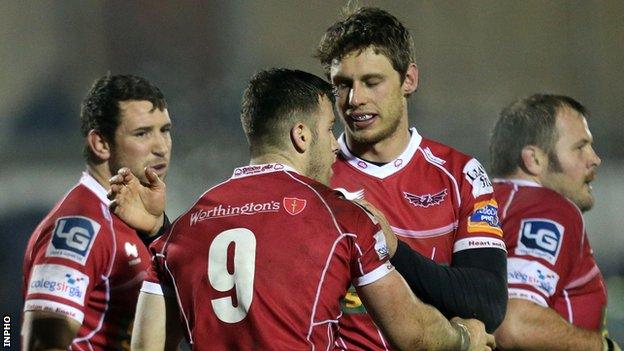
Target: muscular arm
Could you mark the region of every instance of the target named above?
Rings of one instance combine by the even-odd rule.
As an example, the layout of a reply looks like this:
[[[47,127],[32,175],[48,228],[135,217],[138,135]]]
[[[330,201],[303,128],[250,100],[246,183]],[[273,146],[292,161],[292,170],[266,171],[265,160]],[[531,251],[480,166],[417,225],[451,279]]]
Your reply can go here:
[[[419,301],[408,288],[405,282],[397,272],[393,271],[377,281],[368,285],[357,287],[358,292],[371,316],[394,347],[400,350],[459,350],[461,343],[461,333],[442,315],[434,308]],[[461,321],[467,325],[471,331],[471,350],[476,349],[482,350],[486,342],[493,343],[492,337],[485,334],[481,323],[475,320]]]
[[[603,339],[600,332],[588,330],[576,327],[566,321],[552,309],[543,307],[526,300],[511,298],[509,302],[506,316],[504,321],[495,333],[498,345],[501,350],[513,350],[520,349],[526,351],[536,350],[567,351],[571,350],[596,351],[603,351]]]
[[[22,342],[24,351],[41,350],[67,350],[72,341],[75,337],[81,325],[74,319],[56,313],[40,311],[26,311],[24,314],[24,320],[22,328]]]
[[[463,250],[453,255],[453,265],[449,267],[441,265],[421,255],[399,240],[396,252],[390,261],[406,280],[413,291],[424,302],[432,305],[448,318],[456,316],[464,318],[476,318],[484,323],[488,332],[492,332],[500,325],[505,315],[507,300],[507,281],[506,254],[503,250],[492,248],[486,248]]]
[[[177,350],[183,335],[183,331],[177,318],[177,307],[172,299],[169,299],[162,295],[141,292],[138,300],[131,343],[131,350]]]

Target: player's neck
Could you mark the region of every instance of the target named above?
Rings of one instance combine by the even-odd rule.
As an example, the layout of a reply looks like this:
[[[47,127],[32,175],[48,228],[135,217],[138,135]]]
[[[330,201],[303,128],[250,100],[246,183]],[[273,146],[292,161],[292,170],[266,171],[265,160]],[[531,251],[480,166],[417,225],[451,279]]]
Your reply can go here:
[[[539,177],[530,174],[520,169],[519,168],[516,172],[508,176],[503,177],[506,179],[511,179],[528,181],[536,183],[542,185],[542,183],[539,178]]]
[[[87,164],[87,172],[103,187],[108,191],[110,188],[109,180],[112,176],[109,169],[108,165],[105,161],[104,163],[97,165]]]
[[[279,153],[264,153],[266,154],[259,155],[252,157],[250,161],[250,165],[256,165],[265,164],[278,163],[289,166],[301,174],[304,174],[303,169],[297,160],[293,159],[293,158],[283,154]]]
[[[378,142],[369,144],[367,143],[359,143],[350,138],[348,134],[346,136],[347,145],[350,151],[356,156],[360,158],[371,162],[386,163],[390,162],[397,158],[408,147],[411,136],[407,124],[398,127],[394,133]]]

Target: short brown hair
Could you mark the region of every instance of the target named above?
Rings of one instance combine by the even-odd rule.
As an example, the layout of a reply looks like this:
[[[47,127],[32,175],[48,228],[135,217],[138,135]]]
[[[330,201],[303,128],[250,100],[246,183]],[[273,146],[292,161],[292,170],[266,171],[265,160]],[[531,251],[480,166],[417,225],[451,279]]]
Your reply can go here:
[[[519,167],[523,167],[521,155],[522,150],[525,146],[536,145],[549,155],[551,162],[558,162],[553,150],[558,137],[556,130],[556,115],[563,108],[567,107],[573,109],[583,116],[587,116],[587,109],[580,103],[569,96],[546,94],[534,94],[515,102],[503,109],[493,131],[489,146],[491,166],[491,175],[499,177],[504,177],[513,174]]]
[[[320,59],[325,71],[328,75],[333,60],[342,58],[353,51],[361,51],[371,47],[378,53],[385,55],[390,61],[394,69],[400,74],[402,83],[410,63],[415,63],[414,46],[413,41],[409,32],[397,18],[382,9],[370,7],[363,7],[358,9],[343,20],[337,22],[327,29],[317,49],[316,57]]]
[[[120,102],[129,100],[148,101],[152,103],[153,108],[157,108],[161,111],[167,108],[166,102],[161,90],[144,78],[132,75],[112,75],[108,74],[95,81],[93,85],[83,101],[81,107],[81,128],[82,136],[86,137],[91,130],[97,130],[108,142],[114,142],[114,136],[120,120]],[[96,163],[100,161],[97,158],[91,151],[89,147],[85,146],[83,154],[87,161],[91,163]]]
[[[317,111],[320,107],[319,102],[322,97],[327,97],[333,104],[335,100],[331,84],[313,74],[298,70],[282,69],[273,69],[261,71],[253,76],[243,94],[240,119],[249,144],[252,156],[263,152],[268,148],[282,148],[282,137],[285,132],[285,128],[290,127],[289,122],[293,121],[295,116],[303,116]],[[318,121],[310,120],[310,127],[316,126]],[[312,133],[316,132],[313,128]]]

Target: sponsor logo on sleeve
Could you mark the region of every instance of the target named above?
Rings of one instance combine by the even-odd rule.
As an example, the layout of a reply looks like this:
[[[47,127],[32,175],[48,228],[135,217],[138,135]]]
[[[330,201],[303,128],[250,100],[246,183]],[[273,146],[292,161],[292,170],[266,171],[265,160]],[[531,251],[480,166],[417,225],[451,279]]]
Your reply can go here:
[[[84,306],[84,301],[89,281],[89,277],[85,274],[75,269],[63,265],[53,264],[34,265],[28,286],[27,295],[34,294],[43,294],[71,301],[81,306]]]
[[[550,263],[554,265],[556,261],[562,245],[564,231],[564,227],[557,222],[548,219],[536,218],[522,220],[520,226],[520,232],[518,236],[518,244],[515,250],[516,255],[528,255],[541,258],[546,260]]]
[[[497,202],[493,199],[479,202],[474,205],[474,209],[468,220],[467,230],[471,233],[478,232],[483,232],[496,235],[502,237],[503,233],[500,227],[500,222],[498,216],[498,207]]]
[[[558,274],[539,262],[535,261],[531,261],[519,258],[508,258],[508,284],[523,284],[532,286],[542,293],[547,296],[552,296],[555,294],[557,285],[559,278]]]
[[[48,245],[46,252],[46,257],[59,257],[71,260],[84,266],[100,228],[100,224],[92,219],[80,216],[70,216],[68,217],[62,217],[57,219],[53,230],[52,237]]]
[[[470,237],[461,239],[455,242],[453,249],[454,253],[465,250],[469,249],[482,248],[494,248],[501,249],[506,251],[506,247],[503,240],[489,237]]]
[[[447,189],[444,189],[434,194],[424,194],[420,195],[412,194],[407,192],[403,192],[404,196],[409,202],[411,204],[417,207],[421,207],[425,208],[438,205],[443,202],[447,194]]]
[[[485,194],[489,194],[493,193],[493,189],[492,184],[488,177],[486,172],[482,165],[477,160],[473,158],[466,164],[463,170],[465,176],[468,181],[472,186],[472,194],[475,199],[480,196]]]
[[[305,209],[307,202],[307,200],[303,199],[287,197],[283,198],[283,205],[285,210],[291,215],[296,215],[300,213]]]
[[[388,256],[389,252],[383,231],[380,230],[374,235],[375,243],[374,247],[379,259],[382,260]]]

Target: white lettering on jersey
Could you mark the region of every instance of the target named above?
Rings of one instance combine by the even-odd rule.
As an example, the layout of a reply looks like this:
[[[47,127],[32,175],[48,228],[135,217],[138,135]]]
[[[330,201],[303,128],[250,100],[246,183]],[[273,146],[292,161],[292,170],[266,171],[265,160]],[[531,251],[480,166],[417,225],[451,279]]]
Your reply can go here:
[[[511,257],[513,258],[508,258],[508,284],[523,284],[532,286],[545,295],[550,296],[554,295],[559,278],[558,274],[544,265],[536,261],[532,261],[520,258]]]
[[[85,294],[86,294],[89,281],[89,277],[85,274],[77,270],[67,266],[56,264],[41,264],[33,267],[28,285],[27,296],[31,294],[43,294],[60,298],[74,302],[84,307]]]
[[[472,186],[472,194],[475,199],[481,195],[493,193],[493,188],[491,183],[483,166],[479,162],[479,161],[473,158],[464,166],[463,172],[465,176],[468,181]]]

